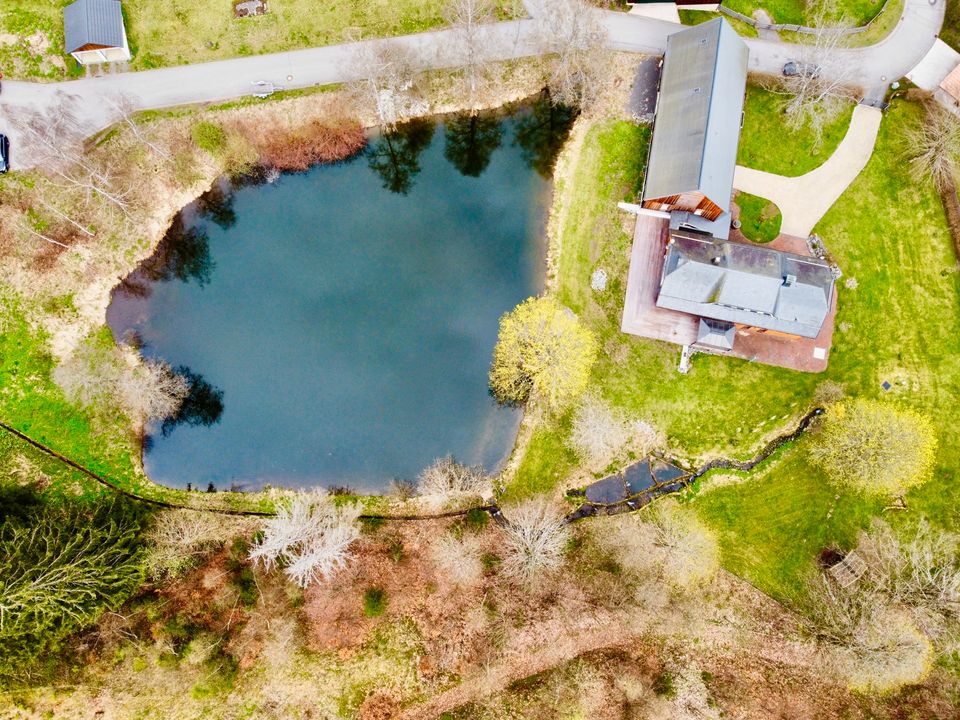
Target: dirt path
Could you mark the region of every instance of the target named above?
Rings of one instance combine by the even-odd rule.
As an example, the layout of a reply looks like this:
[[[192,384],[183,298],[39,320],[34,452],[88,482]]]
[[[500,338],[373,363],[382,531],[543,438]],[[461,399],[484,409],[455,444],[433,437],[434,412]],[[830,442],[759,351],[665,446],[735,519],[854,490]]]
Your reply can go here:
[[[444,713],[489,696],[506,688],[512,683],[551,669],[579,656],[593,651],[621,646],[628,642],[630,635],[625,633],[621,625],[617,623],[609,623],[602,629],[592,632],[575,635],[563,635],[548,645],[538,650],[528,652],[499,664],[485,668],[483,672],[463,678],[460,684],[435,696],[425,703],[406,710],[400,717],[404,720],[433,720]]]
[[[408,708],[398,717],[404,720],[434,720],[442,714],[501,692],[513,683],[550,670],[591,652],[635,647],[638,637],[674,638],[681,647],[696,647],[698,653],[735,662],[746,653],[772,666],[794,669],[801,675],[814,673],[818,666],[818,650],[812,643],[797,641],[799,622],[789,610],[748,583],[722,570],[708,587],[686,607],[667,607],[655,613],[645,613],[636,607],[622,611],[584,611],[558,632],[555,621],[519,631],[502,657],[480,670],[464,676],[459,684],[434,696],[424,703]]]

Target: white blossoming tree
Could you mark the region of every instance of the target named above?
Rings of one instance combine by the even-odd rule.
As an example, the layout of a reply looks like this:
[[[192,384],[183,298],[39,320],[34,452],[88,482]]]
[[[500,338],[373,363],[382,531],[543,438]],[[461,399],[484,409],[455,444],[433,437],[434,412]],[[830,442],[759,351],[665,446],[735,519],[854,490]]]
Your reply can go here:
[[[251,560],[268,570],[280,566],[291,580],[301,587],[331,576],[344,567],[349,559],[349,548],[360,536],[358,520],[361,509],[358,503],[336,504],[327,492],[323,490],[297,494],[289,503],[278,506],[276,516],[264,521],[263,534],[250,551]]]

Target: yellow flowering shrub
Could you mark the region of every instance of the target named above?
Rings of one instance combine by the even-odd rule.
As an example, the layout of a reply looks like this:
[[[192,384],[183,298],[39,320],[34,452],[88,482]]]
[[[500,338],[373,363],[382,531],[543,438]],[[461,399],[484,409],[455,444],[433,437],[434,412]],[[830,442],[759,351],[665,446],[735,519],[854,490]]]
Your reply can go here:
[[[923,482],[929,477],[935,460],[936,440],[933,426],[928,418],[913,410],[874,400],[854,399],[837,403],[828,412],[810,453],[812,459],[836,484],[873,495],[895,495]]]
[[[491,390],[498,401],[505,403],[525,403],[534,398],[543,402],[554,411],[565,408],[585,391],[598,353],[598,344],[591,331],[580,323],[574,314],[551,297],[528,299],[502,317],[489,378]]]

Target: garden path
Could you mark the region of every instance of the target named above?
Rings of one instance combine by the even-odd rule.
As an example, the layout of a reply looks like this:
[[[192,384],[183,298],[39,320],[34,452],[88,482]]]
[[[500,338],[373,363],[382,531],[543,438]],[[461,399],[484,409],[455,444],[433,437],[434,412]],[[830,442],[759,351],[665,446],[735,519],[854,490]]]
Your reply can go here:
[[[733,186],[739,190],[768,199],[778,205],[783,217],[781,233],[798,237],[808,237],[818,222],[865,167],[872,154],[883,113],[879,109],[859,104],[854,110],[847,133],[831,157],[816,169],[797,177],[787,177],[737,165]]]

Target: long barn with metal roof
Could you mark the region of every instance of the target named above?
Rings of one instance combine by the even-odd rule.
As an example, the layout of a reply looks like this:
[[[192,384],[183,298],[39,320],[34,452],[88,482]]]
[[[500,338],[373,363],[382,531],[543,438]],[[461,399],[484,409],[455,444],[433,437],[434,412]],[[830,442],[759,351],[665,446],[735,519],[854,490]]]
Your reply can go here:
[[[743,110],[748,60],[748,48],[728,23],[719,18],[668,36],[648,170],[642,200],[643,207],[666,211],[685,211],[714,221],[729,210]]]

